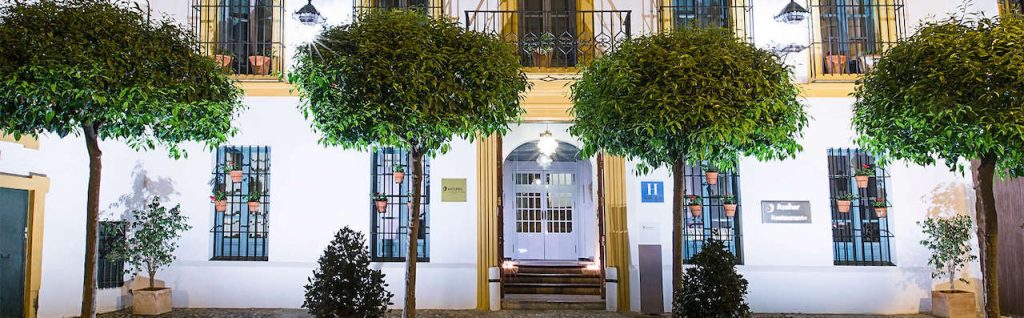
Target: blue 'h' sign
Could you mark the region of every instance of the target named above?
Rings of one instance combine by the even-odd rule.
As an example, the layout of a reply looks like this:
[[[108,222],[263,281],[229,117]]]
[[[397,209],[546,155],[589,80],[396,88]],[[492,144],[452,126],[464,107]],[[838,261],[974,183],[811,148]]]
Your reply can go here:
[[[642,202],[664,202],[664,186],[663,182],[659,181],[641,181],[641,194]]]

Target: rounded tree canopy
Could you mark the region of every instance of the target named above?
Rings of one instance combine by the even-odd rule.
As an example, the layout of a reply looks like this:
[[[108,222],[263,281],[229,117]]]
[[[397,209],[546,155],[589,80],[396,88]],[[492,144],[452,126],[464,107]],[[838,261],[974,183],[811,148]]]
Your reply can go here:
[[[798,89],[791,81],[791,71],[781,63],[776,55],[743,42],[726,29],[689,27],[667,34],[655,34],[627,41],[616,51],[597,60],[582,71],[582,78],[572,86],[573,113],[577,119],[569,132],[585,141],[584,154],[591,155],[600,150],[640,161],[639,172],[685,159],[692,164],[705,162],[721,168],[733,167],[740,156],[754,156],[762,160],[788,158],[803,148],[796,142],[808,120],[803,107],[797,100]]]
[[[169,146],[172,156],[182,155],[176,144],[186,141],[199,141],[211,146],[223,142],[232,130],[230,123],[232,115],[243,106],[239,100],[241,93],[225,71],[211,59],[198,53],[191,33],[168,20],[152,21],[147,13],[126,4],[100,0],[42,0],[0,6],[0,130],[19,136],[51,132],[63,135],[80,133],[84,126],[94,127],[100,139],[124,139],[135,149],[150,149],[158,145]]]
[[[1019,176],[1024,174],[1024,44],[1024,21],[1018,18],[999,20],[982,19],[966,20],[952,18],[923,25],[916,34],[900,42],[886,53],[878,63],[876,69],[865,76],[856,89],[853,124],[859,133],[858,144],[871,152],[924,165],[934,164],[937,158],[942,159],[952,169],[963,169],[958,163],[961,159],[993,158],[1001,170]]]
[[[517,121],[523,111],[520,105],[520,95],[529,85],[521,70],[515,48],[491,35],[466,30],[453,21],[429,17],[417,11],[397,10],[373,10],[360,16],[353,24],[327,28],[313,42],[299,49],[290,79],[297,87],[303,101],[300,107],[305,115],[312,118],[314,128],[322,134],[321,143],[355,149],[366,149],[372,146],[390,146],[421,149],[427,155],[445,151],[454,136],[472,139],[478,134],[485,135],[507,131],[508,121]]]

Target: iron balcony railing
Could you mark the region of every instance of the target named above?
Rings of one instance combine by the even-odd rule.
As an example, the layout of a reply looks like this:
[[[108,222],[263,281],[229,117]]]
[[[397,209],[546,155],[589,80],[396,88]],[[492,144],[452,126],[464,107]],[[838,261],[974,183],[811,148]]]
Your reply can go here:
[[[882,54],[897,43],[906,33],[906,25],[903,0],[878,1],[866,0],[821,0],[811,5],[812,43],[810,50],[812,80],[830,80],[849,81],[873,69]]]
[[[191,24],[199,42],[198,49],[203,53],[213,57],[221,66],[228,69],[241,80],[276,80],[283,70],[283,30],[284,7],[281,0],[193,0],[190,16]]]
[[[670,5],[660,6],[658,12],[658,24],[659,32],[668,32],[676,28],[691,27],[717,27],[729,29],[734,32],[736,36],[749,42],[753,42],[753,19],[752,0],[675,0],[670,2]]]
[[[465,25],[470,30],[497,35],[503,40],[516,46],[523,67],[551,68],[574,67],[587,63],[597,57],[613,51],[631,36],[630,10],[579,11],[523,11],[489,10],[473,11],[465,11]]]
[[[353,11],[357,16],[369,10],[380,9],[411,9],[420,10],[430,16],[438,17],[444,15],[446,6],[446,0],[353,0]]]

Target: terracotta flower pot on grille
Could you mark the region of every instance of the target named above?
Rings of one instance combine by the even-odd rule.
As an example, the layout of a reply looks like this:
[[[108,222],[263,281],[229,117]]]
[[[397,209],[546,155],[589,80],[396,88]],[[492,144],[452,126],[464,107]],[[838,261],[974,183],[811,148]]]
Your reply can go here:
[[[229,172],[232,181],[237,183],[242,181],[242,176],[243,178],[242,171],[240,170],[233,170]]]
[[[219,200],[215,201],[215,210],[218,212],[225,212],[227,208],[227,201],[225,200]]]
[[[403,172],[394,172],[393,175],[394,182],[397,184],[401,184],[403,182],[405,175],[405,173]]]
[[[709,171],[705,172],[705,175],[707,182],[708,185],[716,185],[718,180],[719,174],[719,172],[715,171]]]
[[[847,213],[849,212],[851,207],[852,201],[848,200],[837,200],[836,203],[838,212],[843,213]]]
[[[388,204],[387,200],[375,200],[375,204],[376,208],[379,213],[384,213],[386,212],[387,204]]]
[[[249,56],[249,61],[253,68],[253,74],[258,75],[266,75],[270,74],[271,64],[271,57],[267,56],[262,56],[259,55],[255,56]]]
[[[869,180],[869,176],[863,175],[859,175],[854,177],[858,188],[867,188],[868,186]]]
[[[725,214],[728,217],[734,217],[736,214],[737,206],[738,208],[737,204],[724,204],[723,206]]]
[[[248,208],[250,212],[259,212],[261,205],[261,203],[259,202],[248,202]]]
[[[233,56],[216,54],[215,59],[221,67],[226,68],[228,68],[231,64],[232,63],[234,58],[232,57]]]
[[[874,209],[877,217],[882,218],[886,217],[887,213],[887,208],[885,207],[875,207]]]
[[[697,218],[701,217],[703,208],[701,205],[691,205],[687,206],[689,207],[691,215],[695,218]]]

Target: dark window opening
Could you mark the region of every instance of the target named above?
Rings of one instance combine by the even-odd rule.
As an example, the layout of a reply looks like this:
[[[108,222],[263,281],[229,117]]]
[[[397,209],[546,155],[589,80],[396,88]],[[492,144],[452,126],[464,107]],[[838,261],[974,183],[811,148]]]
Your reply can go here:
[[[409,215],[411,211],[412,171],[409,165],[411,155],[407,150],[387,147],[373,153],[371,165],[371,192],[384,194],[388,202],[385,212],[380,213],[370,199],[371,226],[370,243],[371,254],[373,262],[404,262],[408,251]],[[424,157],[424,163],[420,213],[420,224],[417,245],[417,262],[429,262],[430,160]],[[395,182],[395,168],[397,164],[404,168],[404,180],[400,184]]]
[[[886,170],[876,167],[875,158],[858,149],[828,149],[828,158],[833,241],[834,264],[856,266],[894,266],[892,259],[890,242],[893,236],[889,229],[888,215],[892,213],[891,208],[887,207],[885,215],[879,215],[874,208],[874,202],[880,199],[887,203],[892,201],[887,197],[888,175]],[[874,175],[869,176],[867,188],[858,188],[855,179],[856,171],[866,165],[874,168]],[[851,197],[849,211],[840,213],[839,201]]]

